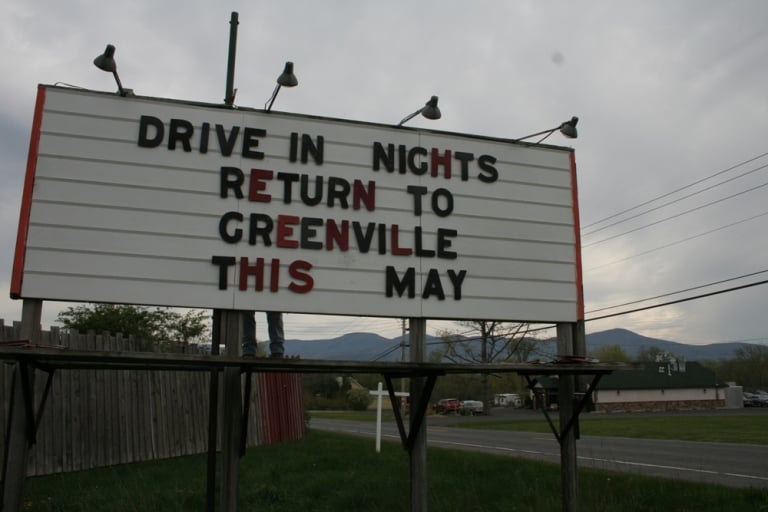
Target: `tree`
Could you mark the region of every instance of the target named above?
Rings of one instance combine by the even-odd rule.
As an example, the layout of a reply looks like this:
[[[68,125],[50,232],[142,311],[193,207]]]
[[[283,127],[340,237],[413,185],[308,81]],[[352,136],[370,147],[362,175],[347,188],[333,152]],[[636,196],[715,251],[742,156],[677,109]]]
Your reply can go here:
[[[165,339],[173,341],[184,348],[191,343],[209,339],[209,329],[207,323],[209,312],[200,310],[190,310],[183,315],[170,311],[166,311]]]
[[[535,349],[537,340],[526,336],[529,324],[491,321],[469,321],[458,323],[468,330],[460,334],[454,332],[444,331],[440,333],[445,349],[445,358],[455,363],[469,363],[518,362],[526,360]],[[489,382],[487,374],[481,374],[482,398],[485,414],[489,413],[491,399]]]
[[[601,361],[618,362],[630,362],[630,358],[629,356],[620,345],[604,345],[590,352],[591,357],[598,359]]]
[[[641,362],[656,362],[660,360],[659,358],[665,356],[666,352],[660,348],[656,346],[652,346],[648,347],[643,347],[638,351],[637,360]]]
[[[138,340],[143,349],[159,348],[165,345],[179,345],[183,347],[190,342],[200,341],[207,338],[208,328],[206,321],[207,316],[205,311],[189,311],[184,315],[168,309],[156,308],[152,309],[141,306],[114,304],[91,304],[69,307],[58,314],[57,321],[63,324],[66,328],[83,333],[90,331],[99,332],[109,332],[112,336],[120,333],[125,336],[131,336]]]
[[[461,334],[444,330],[439,335],[443,341],[445,349],[444,357],[455,363],[487,363],[494,362],[523,361],[522,357],[530,355],[533,340],[525,336],[527,332],[528,324],[490,321],[465,321],[458,324],[468,329]]]
[[[733,381],[747,389],[764,389],[768,388],[768,346],[758,345],[745,345],[736,349],[734,353],[735,357],[720,364],[718,370],[718,377],[728,381]]]

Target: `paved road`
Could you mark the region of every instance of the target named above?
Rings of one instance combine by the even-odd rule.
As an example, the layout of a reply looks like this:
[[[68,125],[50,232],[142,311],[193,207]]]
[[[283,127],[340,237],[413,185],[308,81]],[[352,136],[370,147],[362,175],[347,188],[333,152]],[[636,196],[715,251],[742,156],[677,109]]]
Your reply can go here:
[[[588,436],[583,436],[577,443],[578,467],[594,467],[608,470],[740,487],[768,488],[768,446],[725,443],[709,443]],[[441,418],[430,418],[427,427],[428,445],[521,457],[555,463],[559,463],[559,446],[553,435],[549,434],[484,430],[480,429],[452,428]],[[310,428],[375,437],[375,423],[312,418]],[[395,423],[391,421],[382,424],[382,439],[400,441]]]

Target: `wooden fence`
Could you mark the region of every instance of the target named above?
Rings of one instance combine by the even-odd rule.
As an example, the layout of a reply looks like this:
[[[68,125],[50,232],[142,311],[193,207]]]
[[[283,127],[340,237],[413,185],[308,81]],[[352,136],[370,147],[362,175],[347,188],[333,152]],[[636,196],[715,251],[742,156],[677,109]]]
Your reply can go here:
[[[27,476],[74,471],[139,461],[202,453],[207,451],[209,393],[211,373],[203,372],[130,370],[56,370],[41,419],[36,443],[31,450]],[[300,374],[255,374],[249,410],[247,447],[303,438],[305,431],[302,385]],[[121,352],[137,350],[138,343],[129,337],[90,334],[82,335],[53,328],[42,332],[39,344],[86,350]],[[14,366],[0,363],[0,426],[4,440],[7,426]],[[0,342],[18,340],[19,323],[7,327],[0,318]],[[47,374],[38,371],[35,386],[35,405],[40,403]],[[0,456],[4,456],[4,443],[0,448]]]

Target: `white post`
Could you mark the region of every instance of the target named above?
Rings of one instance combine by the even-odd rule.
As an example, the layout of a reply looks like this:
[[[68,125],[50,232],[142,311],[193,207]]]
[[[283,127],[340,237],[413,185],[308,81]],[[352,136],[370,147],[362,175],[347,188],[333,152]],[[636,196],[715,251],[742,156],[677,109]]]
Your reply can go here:
[[[389,394],[389,391],[383,391],[383,384],[379,381],[377,391],[369,390],[369,395],[376,396],[377,404],[376,435],[376,453],[380,452],[382,434],[381,430],[383,411],[383,402],[384,396]],[[395,397],[409,397],[411,393],[405,392],[394,392]],[[392,406],[397,407],[396,403]]]
[[[381,436],[382,414],[382,407],[383,389],[382,382],[379,381],[377,391],[377,409],[376,432],[376,452],[380,454],[381,448]]]

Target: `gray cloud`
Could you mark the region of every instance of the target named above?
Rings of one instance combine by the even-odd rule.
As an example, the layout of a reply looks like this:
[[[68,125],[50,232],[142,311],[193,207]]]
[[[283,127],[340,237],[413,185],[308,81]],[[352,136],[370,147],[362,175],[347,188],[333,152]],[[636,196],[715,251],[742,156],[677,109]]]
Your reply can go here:
[[[119,15],[105,3],[6,0],[0,8],[0,49],[3,53],[5,77],[0,82],[0,170],[3,180],[0,230],[6,241],[14,240],[36,84],[62,82],[100,90],[115,90],[113,79],[90,63],[108,42],[116,45],[120,76],[126,85],[145,95],[215,102],[223,101],[230,11],[240,12],[236,83],[238,104],[259,107],[267,100],[285,60],[294,60],[301,87],[282,92],[274,109],[393,124],[437,93],[445,117],[431,127],[443,130],[513,138],[551,127],[577,114],[580,118],[580,139],[551,141],[576,147],[582,222],[591,222],[657,196],[768,150],[764,135],[768,106],[765,95],[768,3],[742,0],[737,8],[715,1],[498,2],[327,2],[291,1],[262,4],[236,1],[224,9],[211,2],[133,2],[122,7]],[[766,216],[728,229],[585,274],[586,308],[617,304],[766,268]],[[588,324],[590,331],[621,326],[649,335],[699,342],[768,337],[768,328],[759,304],[766,302],[766,287]],[[765,211],[768,199],[765,187],[730,201],[584,250],[584,268],[648,250]],[[768,172],[760,170],[750,177],[605,232],[610,235],[768,181]],[[20,304],[0,298],[0,316],[9,321],[20,317]],[[0,269],[11,269],[12,242],[0,249]],[[398,335],[396,322],[389,320],[374,324],[387,335]],[[366,324],[349,322],[350,330],[363,330]],[[7,272],[0,275],[0,286],[7,286]]]

